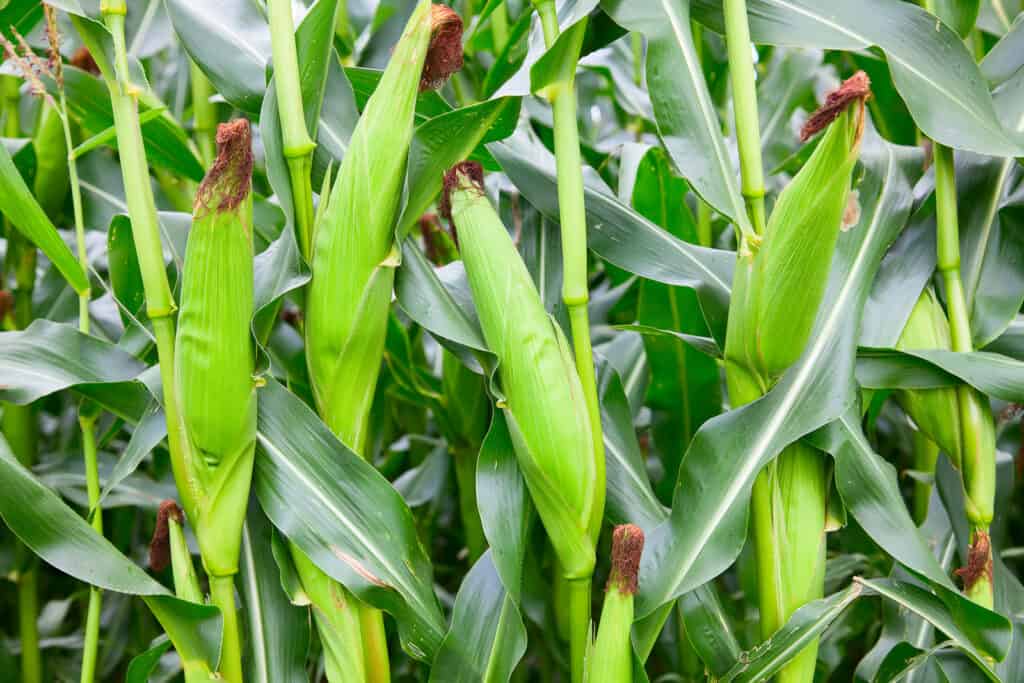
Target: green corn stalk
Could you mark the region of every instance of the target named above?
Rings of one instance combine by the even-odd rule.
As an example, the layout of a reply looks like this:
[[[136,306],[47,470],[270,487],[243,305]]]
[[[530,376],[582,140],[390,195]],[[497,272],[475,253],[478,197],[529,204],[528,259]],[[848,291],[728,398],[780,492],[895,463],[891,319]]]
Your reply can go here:
[[[42,669],[37,622],[38,611],[38,564],[25,547],[19,543],[16,549],[19,634],[22,646],[21,667],[21,683],[42,683]],[[8,316],[15,329],[24,329],[31,320],[31,293],[34,286],[36,254],[35,249],[29,241],[13,228],[9,219],[4,216],[4,234],[7,239],[7,251],[5,267],[0,267],[0,273],[13,273],[14,287],[10,297]],[[38,428],[34,407],[5,404],[3,410],[1,428],[19,462],[30,468],[37,458]],[[0,100],[2,104],[4,136],[20,137],[20,122],[18,110],[20,99],[18,78],[0,75]]]
[[[445,211],[458,232],[458,242],[486,343],[497,357],[503,395],[497,405],[504,410],[520,468],[567,582],[571,638],[581,637],[573,646],[574,672],[582,678],[582,662],[590,636],[590,587],[595,559],[594,538],[591,528],[597,496],[597,474],[594,462],[594,442],[584,392],[567,340],[556,322],[546,312],[534,284],[498,214],[484,195],[481,167],[467,162],[450,170],[445,179]],[[580,654],[579,670],[574,658]]]
[[[965,592],[972,600],[990,609],[993,605],[992,556],[988,530],[993,517],[996,481],[994,424],[988,400],[982,393],[965,383],[956,388],[960,420],[961,446],[958,460],[963,479],[966,515],[972,532],[972,538],[966,566],[958,572],[964,580]],[[944,283],[953,351],[970,352],[973,348],[968,306],[960,274],[959,231],[953,149],[934,143],[935,184],[937,233],[937,266]]]
[[[370,412],[382,361],[394,274],[398,261],[394,232],[402,194],[408,151],[412,140],[416,100],[420,90],[436,86],[461,65],[461,19],[449,8],[421,0],[412,14],[386,68],[355,129],[331,189],[323,194],[309,242],[313,277],[307,292],[305,324],[306,356],[317,410],[328,426],[349,448],[365,457]],[[380,612],[360,603],[340,587],[333,587],[317,568],[292,549],[304,584],[324,599],[313,604],[324,616],[317,624],[348,624],[351,617],[338,613],[357,608],[362,631],[362,650],[368,682],[389,680],[387,646]],[[339,602],[325,600],[335,593],[347,597]],[[343,659],[352,661],[358,654],[350,650]],[[355,646],[350,639],[339,645]],[[313,586],[329,587],[314,591]]]
[[[858,73],[828,97],[825,106],[807,122],[802,138],[827,126],[827,131],[807,162],[778,198],[762,237],[742,240],[730,309],[725,354],[727,382],[734,407],[759,399],[804,351],[825,289],[833,253],[849,199],[852,176],[864,127],[864,99],[869,95],[866,75]],[[752,529],[757,563],[762,638],[768,639],[802,605],[823,595],[826,505],[828,486],[824,454],[799,442],[789,446],[757,477],[752,494]],[[814,642],[779,673],[780,682],[805,682],[813,679],[817,648]]]
[[[639,565],[644,543],[644,534],[639,527],[628,524],[615,527],[612,542],[612,566],[606,589],[604,604],[592,655],[588,663],[588,683],[632,683],[633,649],[630,637],[634,616],[634,597],[638,588]]]
[[[224,639],[220,671],[227,680],[242,681],[241,650],[234,597],[234,576],[238,570],[241,536],[248,502],[256,441],[256,384],[253,377],[255,360],[250,327],[254,306],[252,197],[250,191],[253,162],[249,121],[241,119],[220,126],[217,134],[218,156],[197,191],[193,219],[186,252],[176,344],[176,380],[184,408],[183,416],[204,495],[198,507],[195,527],[204,566],[210,580],[211,598],[224,615]]]
[[[575,366],[582,389],[582,396],[590,424],[594,474],[593,487],[594,500],[588,525],[592,544],[596,544],[603,519],[606,491],[604,443],[590,334],[586,218],[584,201],[583,170],[577,116],[575,76],[580,45],[575,47],[575,59],[564,65],[557,79],[544,89],[552,107],[559,207],[559,220],[561,225],[563,274],[562,297],[569,315]],[[589,594],[585,600],[581,593],[584,586],[577,581],[569,589],[571,681],[581,683],[591,627]],[[561,35],[555,0],[532,0],[540,19],[545,45],[550,50]],[[591,590],[587,580],[586,591]]]

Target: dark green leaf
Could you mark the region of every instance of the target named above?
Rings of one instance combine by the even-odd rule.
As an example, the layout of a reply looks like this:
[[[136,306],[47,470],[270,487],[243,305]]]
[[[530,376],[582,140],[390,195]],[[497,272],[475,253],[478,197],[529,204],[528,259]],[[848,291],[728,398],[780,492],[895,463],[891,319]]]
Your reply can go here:
[[[396,616],[405,649],[416,658],[428,659],[436,652],[444,633],[443,619],[433,591],[432,568],[417,536],[412,516],[398,492],[368,463],[345,447],[304,403],[272,379],[259,393],[259,432],[254,487],[261,504],[271,521],[324,571],[363,600]]]

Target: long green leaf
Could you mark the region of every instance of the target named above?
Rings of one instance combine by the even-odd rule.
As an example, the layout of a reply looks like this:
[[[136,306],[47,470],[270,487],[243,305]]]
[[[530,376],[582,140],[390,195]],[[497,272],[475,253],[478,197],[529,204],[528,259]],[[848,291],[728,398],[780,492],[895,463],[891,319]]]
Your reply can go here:
[[[614,264],[643,277],[663,283],[695,289],[708,326],[717,338],[724,339],[730,285],[735,265],[734,253],[691,245],[676,238],[624,205],[593,174],[587,173],[585,193],[588,225],[588,246],[597,254]],[[488,146],[505,171],[530,203],[554,221],[559,218],[554,157],[537,140],[522,132],[506,141]]]
[[[0,437],[0,479],[5,494],[0,498],[0,517],[35,554],[57,569],[85,583],[108,590],[142,597],[165,629],[182,658],[187,661],[208,662],[212,671],[220,656],[221,618],[218,608],[195,604],[178,599],[121,553],[51,491],[41,484],[17,461],[4,440]]]
[[[396,615],[404,648],[415,657],[426,660],[435,653],[446,630],[433,589],[432,567],[417,537],[412,515],[399,494],[371,465],[340,443],[309,407],[272,379],[260,392],[258,447],[253,487],[265,512],[277,528],[304,551],[319,567],[366,602]]]
[[[439,683],[506,683],[526,650],[526,631],[516,603],[506,591],[491,559],[491,551],[486,551],[476,563],[465,578],[456,597],[451,626],[439,650],[430,672],[430,680]]]
[[[982,74],[960,37],[951,29],[914,3],[882,0],[833,0],[823,3],[812,0],[751,0],[748,4],[752,40],[756,43],[857,51],[876,44],[885,52],[896,85],[921,130],[934,140],[951,147],[997,156],[1021,156],[1024,152],[1020,136],[1009,133],[1001,125]],[[721,0],[693,0],[695,17],[722,31]]]
[[[845,590],[823,599],[813,601],[799,608],[782,628],[768,640],[751,651],[743,654],[737,664],[720,679],[724,683],[747,683],[767,680],[798,654],[827,627],[853,602],[861,595],[863,588],[856,582]]]
[[[89,280],[73,253],[57,232],[55,227],[35,198],[16,167],[5,145],[0,144],[0,210],[21,233],[47,256],[76,292],[81,293],[89,290]]]
[[[736,171],[722,135],[722,125],[709,93],[691,33],[689,0],[654,0],[650,2],[636,2],[629,0],[602,0],[602,7],[618,23],[629,30],[642,33],[647,39],[646,73],[647,81],[660,136],[675,165],[706,202],[746,230],[752,230],[738,184]]]

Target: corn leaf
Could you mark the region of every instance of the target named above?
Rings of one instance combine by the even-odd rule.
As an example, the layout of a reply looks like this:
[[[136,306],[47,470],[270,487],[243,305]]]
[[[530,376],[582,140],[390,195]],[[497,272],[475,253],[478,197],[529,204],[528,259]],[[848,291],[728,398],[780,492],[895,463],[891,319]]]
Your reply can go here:
[[[862,349],[858,356],[857,371],[858,381],[867,388],[932,388],[957,385],[962,381],[975,387],[983,393],[1009,401],[1021,401],[1024,396],[1024,362],[996,353],[985,351],[966,353],[938,350],[918,350]]]
[[[847,589],[828,597],[808,603],[797,610],[783,628],[755,649],[740,656],[739,661],[720,680],[724,683],[736,683],[768,680],[809,643],[820,634],[853,602],[860,596],[863,590],[859,583],[854,583]]]
[[[996,156],[1021,156],[1024,152],[1021,136],[1005,130],[1000,122],[982,74],[960,37],[949,27],[915,4],[882,0],[834,0],[826,4],[808,0],[752,0],[748,4],[751,37],[754,43],[848,50],[860,50],[876,44],[885,53],[896,86],[921,130],[933,139],[948,146]],[[721,0],[693,0],[695,18],[718,30],[722,29]]]
[[[648,40],[646,63],[647,82],[661,138],[676,167],[702,198],[717,210],[748,231],[752,230],[737,181],[737,175],[721,132],[722,125],[708,90],[691,32],[689,0],[659,0],[647,3],[639,3],[626,0],[603,0],[602,7],[618,23],[629,30],[641,32]]]
[[[35,198],[16,167],[6,145],[0,144],[0,210],[20,232],[49,258],[75,291],[80,292],[86,291],[89,286],[88,276],[83,271],[79,263]]]
[[[491,551],[487,551],[475,564],[463,581],[455,600],[451,625],[431,669],[430,680],[439,683],[506,683],[526,650],[526,631],[516,603],[506,591],[494,566],[491,556]]]
[[[0,476],[5,494],[0,500],[0,517],[34,552],[55,568],[84,582],[110,591],[141,596],[164,627],[183,660],[212,663],[219,659],[221,628],[220,612],[214,607],[199,605],[178,599],[115,548],[110,542],[95,532],[83,518],[65,504],[18,463],[4,440],[0,438]]]
[[[305,665],[310,637],[310,624],[306,611],[291,604],[282,589],[281,575],[272,553],[272,527],[256,503],[251,501],[242,538],[240,570],[237,585],[247,613],[249,657],[248,680],[254,683],[299,683],[308,679]]]
[[[432,567],[417,537],[410,511],[398,493],[370,464],[344,446],[302,401],[271,379],[260,392],[258,449],[253,487],[268,518],[323,570],[367,603],[396,615],[404,648],[416,658],[427,659],[434,655],[446,631],[433,589]]]
[[[619,202],[607,187],[602,187],[596,179],[584,175],[588,185],[585,189],[589,247],[602,258],[635,274],[663,283],[695,289],[707,324],[717,339],[724,339],[730,285],[735,265],[734,253],[691,245],[679,240]],[[552,220],[559,220],[554,157],[534,139],[524,133],[518,133],[507,141],[489,145],[490,150],[528,201]]]

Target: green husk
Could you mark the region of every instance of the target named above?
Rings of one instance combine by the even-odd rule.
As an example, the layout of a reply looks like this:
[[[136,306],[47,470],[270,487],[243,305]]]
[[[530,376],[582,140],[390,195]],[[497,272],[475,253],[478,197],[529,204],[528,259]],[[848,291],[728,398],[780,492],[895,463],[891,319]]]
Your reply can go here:
[[[567,579],[589,577],[594,567],[594,545],[588,529],[594,500],[595,472],[591,431],[580,382],[564,333],[544,309],[536,288],[500,218],[483,193],[479,166],[463,164],[450,171],[445,180],[450,217],[458,232],[458,242],[486,342],[497,358],[503,396],[497,405],[505,411],[515,451],[527,485]]]
[[[397,255],[393,255],[394,225],[400,204],[408,152],[413,133],[415,105],[431,35],[431,2],[420,0],[378,84],[358,122],[328,198],[314,226],[312,264],[313,278],[308,291],[306,315],[307,360],[317,406],[327,425],[353,450],[362,454],[366,440],[367,423],[381,363]]]
[[[220,126],[218,133],[219,156],[198,190],[186,254],[176,345],[176,377],[184,408],[183,414],[189,438],[200,461],[196,465],[204,495],[199,510],[196,529],[205,568],[213,576],[230,576],[236,572],[253,465],[256,431],[256,385],[253,377],[255,356],[250,327],[254,302],[252,199],[250,192],[252,161],[249,121],[240,120]]]
[[[864,123],[865,84],[859,97],[839,113],[806,163],[780,195],[773,209],[761,245],[743,244],[733,290],[733,305],[730,310],[726,358],[743,366],[769,382],[778,377],[800,356],[809,338],[825,289],[835,246],[850,198],[852,173],[857,160]]]
[[[960,468],[962,439],[957,393],[954,387],[901,391],[896,394],[897,401],[922,432],[945,452],[955,466]],[[949,324],[944,311],[930,287],[923,291],[915,305],[896,345],[899,350],[925,350],[929,349],[950,350],[952,346]]]
[[[615,528],[612,543],[612,567],[608,582],[599,628],[588,666],[588,683],[632,683],[633,651],[630,635],[634,618],[634,596],[637,590],[637,577],[644,540],[643,531],[633,525],[622,525]]]

